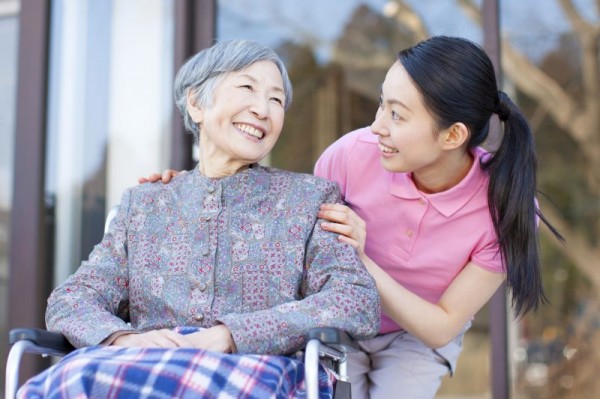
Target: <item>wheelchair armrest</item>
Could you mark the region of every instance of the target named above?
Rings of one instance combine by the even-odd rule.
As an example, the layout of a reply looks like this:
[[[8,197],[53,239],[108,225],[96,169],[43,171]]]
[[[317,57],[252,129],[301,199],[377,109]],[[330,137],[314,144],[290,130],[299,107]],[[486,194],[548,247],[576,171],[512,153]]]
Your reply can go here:
[[[319,397],[318,388],[318,366],[320,358],[332,360],[335,372],[338,374],[338,384],[343,385],[348,381],[346,361],[348,352],[357,352],[360,350],[356,341],[345,332],[336,328],[330,327],[322,327],[318,328],[313,328],[308,331],[306,338],[307,343],[305,349],[305,368],[307,399],[316,399]]]
[[[319,340],[322,344],[333,348],[341,352],[347,353],[348,352],[357,352],[360,350],[356,341],[345,332],[336,328],[330,327],[319,327],[310,329],[307,336],[307,341],[314,339]]]
[[[11,330],[9,333],[9,344],[14,344],[19,341],[26,340],[30,341],[40,348],[48,348],[52,352],[64,354],[71,352],[75,349],[67,339],[62,334],[38,328],[17,328]]]
[[[63,356],[75,349],[62,334],[52,332],[37,328],[16,328],[9,331],[9,344],[12,346],[9,352],[6,364],[6,373],[5,398],[9,399],[15,398],[19,382],[19,370],[23,354],[27,353],[45,356]]]

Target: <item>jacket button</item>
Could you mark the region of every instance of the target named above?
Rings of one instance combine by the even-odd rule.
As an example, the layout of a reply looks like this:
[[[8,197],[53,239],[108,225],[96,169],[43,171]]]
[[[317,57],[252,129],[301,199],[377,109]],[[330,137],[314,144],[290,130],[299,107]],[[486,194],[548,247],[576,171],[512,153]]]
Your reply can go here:
[[[203,313],[200,313],[196,315],[195,314],[194,319],[199,322],[203,320],[204,318],[204,317]]]

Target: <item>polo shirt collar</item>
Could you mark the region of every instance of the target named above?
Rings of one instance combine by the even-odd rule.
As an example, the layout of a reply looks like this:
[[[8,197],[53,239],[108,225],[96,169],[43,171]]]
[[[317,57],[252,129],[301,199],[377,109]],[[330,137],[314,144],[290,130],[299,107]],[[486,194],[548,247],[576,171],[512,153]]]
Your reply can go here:
[[[427,194],[419,191],[416,187],[412,178],[412,173],[389,173],[390,189],[390,194],[400,198],[409,199],[415,199],[424,198],[439,212],[446,217],[450,217],[468,203],[475,194],[480,191],[480,188],[486,184],[487,178],[485,173],[480,166],[481,157],[488,153],[481,148],[476,148],[473,153],[474,157],[474,161],[468,173],[460,183],[446,191],[431,194]]]

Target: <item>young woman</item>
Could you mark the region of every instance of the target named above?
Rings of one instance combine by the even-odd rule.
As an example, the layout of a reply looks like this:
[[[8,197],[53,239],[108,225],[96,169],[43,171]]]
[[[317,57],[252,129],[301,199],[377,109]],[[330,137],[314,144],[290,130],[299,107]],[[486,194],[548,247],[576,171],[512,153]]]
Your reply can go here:
[[[321,228],[340,234],[339,238],[357,248],[361,258],[376,281],[383,309],[379,336],[359,343],[363,352],[350,355],[350,374],[354,397],[389,398],[401,391],[406,398],[430,398],[434,396],[444,375],[453,371],[462,346],[462,338],[476,312],[485,304],[506,278],[516,314],[520,315],[537,307],[544,299],[540,271],[537,235],[538,218],[545,222],[536,205],[536,158],[532,134],[522,113],[504,92],[498,90],[492,62],[480,47],[465,39],[439,36],[431,38],[400,52],[382,84],[379,109],[372,125],[345,135],[327,149],[317,162],[314,173],[338,183],[347,206],[339,204],[322,205],[319,216],[328,220]],[[490,119],[495,113],[503,123],[502,139],[498,150],[490,154],[479,147],[488,136]]]
[[[461,38],[436,36],[400,52],[382,84],[379,110],[372,125],[347,134],[331,145],[316,163],[315,174],[339,183],[345,204],[323,204],[318,216],[326,220],[321,227],[354,246],[376,282],[383,309],[379,334],[374,338],[360,342],[361,352],[350,355],[349,371],[354,398],[433,398],[445,375],[454,371],[464,335],[473,317],[505,280],[511,292],[515,313],[519,316],[536,307],[545,300],[541,280],[537,235],[538,220],[542,220],[560,237],[545,220],[536,205],[536,158],[532,134],[523,114],[504,92],[498,90],[494,68],[488,56],[478,45]],[[503,124],[502,139],[498,149],[491,154],[480,147],[488,136],[490,120],[496,114]],[[162,178],[166,183],[174,173],[166,170]],[[155,174],[149,178],[156,181],[162,176]]]

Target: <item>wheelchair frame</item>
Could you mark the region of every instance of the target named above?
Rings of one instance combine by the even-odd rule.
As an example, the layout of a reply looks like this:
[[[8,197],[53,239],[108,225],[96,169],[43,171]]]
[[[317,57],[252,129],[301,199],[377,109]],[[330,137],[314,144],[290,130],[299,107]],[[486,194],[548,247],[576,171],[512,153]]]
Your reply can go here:
[[[334,398],[350,398],[350,387],[346,371],[347,353],[357,351],[358,347],[356,343],[348,334],[335,328],[314,328],[308,331],[304,360],[306,386],[308,399],[318,399],[318,367],[320,359],[328,359],[334,364],[334,371],[338,376]],[[21,360],[25,353],[36,354],[45,357],[49,356],[62,357],[75,349],[62,334],[37,328],[19,328],[10,330],[9,337],[9,344],[12,345],[6,365],[5,399],[15,399],[19,384],[19,372]]]

